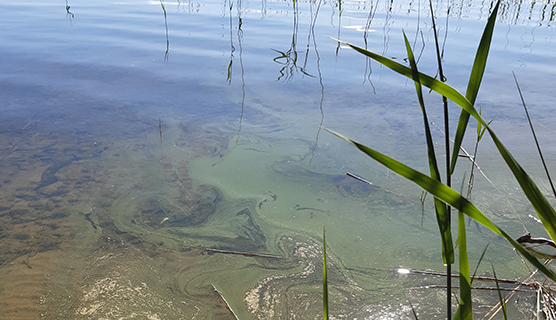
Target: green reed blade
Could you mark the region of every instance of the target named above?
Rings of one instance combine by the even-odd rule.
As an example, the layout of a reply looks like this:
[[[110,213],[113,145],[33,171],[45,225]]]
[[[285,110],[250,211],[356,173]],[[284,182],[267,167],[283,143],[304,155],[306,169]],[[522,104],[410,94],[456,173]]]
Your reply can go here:
[[[500,0],[498,0],[490,16],[489,17],[479,44],[470,76],[466,93],[466,97],[474,104],[476,99],[483,76],[486,65],[494,29],[496,19],[498,10],[500,4]]]
[[[464,212],[458,212],[458,226],[459,248],[459,252],[460,294],[459,308],[454,319],[468,320],[473,319],[471,292],[471,284],[470,271],[466,244],[466,234]]]
[[[446,185],[451,188],[452,180],[450,168],[450,133],[448,99],[443,96],[442,98],[444,122],[444,132],[446,133],[444,136],[445,163],[446,177]],[[445,82],[446,80],[443,69],[442,58],[437,31],[436,22],[432,0],[429,0],[429,6],[435,45],[438,70],[438,74],[440,81]],[[446,278],[446,309],[447,319],[450,320],[452,312],[451,290],[452,284],[452,277],[450,276]],[[447,216],[447,220],[446,224],[451,227],[451,207],[446,205]],[[446,275],[452,275],[451,265],[446,265]]]
[[[499,152],[519,183],[521,188],[524,192],[537,213],[542,222],[544,227],[552,239],[556,241],[556,211],[552,207],[533,181],[505,147],[485,120],[479,114],[468,99],[452,87],[442,82],[422,73],[418,73],[421,84],[446,97],[457,104],[484,126],[493,140]],[[409,78],[414,80],[411,69],[394,61],[356,46],[344,43],[359,52],[377,61],[395,71]]]
[[[472,105],[466,97],[465,97],[455,89],[447,84],[420,72],[418,74],[420,83],[430,89],[444,96],[455,103],[459,105],[467,111],[470,109],[474,110]],[[413,73],[411,69],[395,61],[375,53],[340,40],[333,39],[376,61],[396,72],[400,73],[408,78],[413,80]]]
[[[417,94],[423,117],[427,146],[430,174],[430,176],[437,181],[441,181],[437,160],[434,149],[434,144],[431,132],[422,92],[422,87],[419,78],[419,74],[412,50],[409,42],[404,32],[405,44],[411,68]],[[446,206],[443,202],[435,198],[434,201],[437,221],[441,235],[442,245],[442,253],[443,263],[446,265],[450,265],[454,263],[454,254],[450,222]]]
[[[386,167],[405,178],[415,183],[428,192],[445,203],[462,212],[471,218],[488,228],[496,234],[504,238],[530,262],[549,278],[556,282],[556,275],[505,232],[493,223],[479,210],[470,202],[454,190],[439,182],[415,170],[400,162],[364,145],[358,143],[338,133],[325,129],[329,132],[350,143],[369,156]],[[496,137],[492,131],[493,140]],[[486,123],[481,119],[487,128]]]
[[[556,212],[531,178],[519,164],[498,138],[493,131],[483,119],[479,116],[478,120],[482,121],[486,129],[487,129],[500,153],[508,166],[518,181],[521,188],[531,203],[542,222],[545,229],[552,239],[556,239]]]
[[[325,228],[323,225],[323,318],[324,320],[328,320],[329,319],[328,308],[328,289],[326,261],[326,247],[325,232]]]
[[[491,42],[500,1],[498,0],[489,18],[478,47],[468,85],[466,93],[466,97],[472,105],[474,105],[484,73]],[[459,152],[469,120],[469,114],[464,108],[461,112],[456,131],[452,155],[451,167],[450,172],[454,172]]]
[[[454,150],[452,155],[451,172],[455,169],[455,165],[461,144],[464,136],[468,121],[470,112],[465,106],[472,107],[475,101],[483,75],[489,50],[497,12],[499,5],[499,0],[489,18],[479,45],[469,82],[467,92],[465,97],[452,87],[427,75],[419,73],[419,77],[421,80],[421,84],[433,90],[454,102],[463,107],[455,137]],[[334,39],[344,44],[391,69],[414,80],[411,69],[399,63],[380,55],[351,44]]]

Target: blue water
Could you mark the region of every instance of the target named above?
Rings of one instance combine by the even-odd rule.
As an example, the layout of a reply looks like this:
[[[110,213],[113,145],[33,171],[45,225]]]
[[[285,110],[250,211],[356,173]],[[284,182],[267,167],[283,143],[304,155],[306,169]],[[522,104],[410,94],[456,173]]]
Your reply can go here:
[[[330,128],[426,172],[427,166],[422,119],[412,83],[330,38],[338,38],[405,63],[404,31],[415,48],[421,72],[437,73],[428,3],[369,1],[336,2],[242,1],[231,2],[105,1],[89,2],[69,0],[65,2],[0,2],[0,277],[0,319],[227,319],[233,317],[211,285],[219,289],[241,319],[313,319],[321,314],[321,241],[323,225],[327,232],[331,313],[335,318],[364,319],[403,319],[412,317],[410,302],[423,318],[443,317],[443,289],[422,287],[443,284],[443,279],[428,275],[398,275],[397,267],[444,272],[437,229],[429,196],[422,216],[421,191],[321,128]],[[543,192],[549,193],[511,72],[517,77],[550,167],[554,167],[555,117],[552,106],[556,71],[554,53],[554,3],[548,2],[503,3],[477,105],[519,161],[536,178]],[[488,180],[477,173],[472,199],[486,215],[517,238],[526,231],[545,237],[530,207],[485,136],[479,147],[478,162]],[[475,51],[492,5],[476,1],[435,1],[434,6],[443,52],[444,71],[449,84],[464,93]],[[487,230],[469,222],[469,246],[472,269],[488,242],[490,248],[478,272],[489,277],[493,263],[500,277],[526,279],[529,270],[507,244]],[[430,93],[426,98],[437,144],[443,140],[440,98]],[[477,291],[476,315],[482,315],[499,300],[496,294]],[[510,306],[515,318],[528,318],[535,297],[524,293],[520,304]],[[462,159],[453,185],[459,185],[472,166]],[[206,249],[276,255],[283,259],[217,253]],[[463,146],[472,153],[475,137],[473,128]],[[460,109],[451,105],[451,127],[455,127]],[[346,176],[348,171],[372,182],[373,187]]]

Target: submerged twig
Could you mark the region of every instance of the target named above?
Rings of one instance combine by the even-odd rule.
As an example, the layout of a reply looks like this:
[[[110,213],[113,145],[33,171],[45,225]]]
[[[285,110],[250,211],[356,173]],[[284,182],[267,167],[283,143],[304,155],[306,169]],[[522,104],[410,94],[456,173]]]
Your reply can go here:
[[[476,290],[477,290],[497,291],[498,290],[502,291],[506,291],[531,292],[537,292],[534,290],[530,289],[528,290],[524,289],[508,288],[486,287],[471,287],[471,289]],[[425,285],[427,286],[413,287],[407,288],[410,290],[431,289],[435,289],[439,288],[442,289],[446,289],[446,285]],[[458,289],[461,287],[457,286],[452,286],[452,289]]]
[[[539,286],[538,293],[542,297],[543,303],[542,312],[545,318],[545,319],[552,320],[556,319],[556,311],[554,307],[556,304],[556,300],[551,292],[547,292],[543,286]],[[537,303],[538,302],[539,303],[540,298],[538,297]],[[540,311],[539,309],[538,312]]]
[[[548,246],[553,247],[552,252],[556,248],[556,244],[552,240],[544,238],[532,238],[529,232],[516,239],[516,241],[521,244],[532,254],[536,257],[540,259],[551,259],[555,257],[554,253],[551,254],[540,251],[535,250],[538,246],[541,250],[545,251]]]
[[[283,257],[281,256],[266,254],[251,253],[234,251],[217,249],[208,248],[204,248],[205,251],[220,253],[227,254],[233,254],[246,256],[250,256],[267,258],[271,258],[282,259]]]
[[[219,295],[222,300],[226,305],[228,309],[232,314],[236,320],[240,320],[239,319],[235,313],[232,308],[223,295],[212,283],[211,286],[212,286],[214,291]]]
[[[475,161],[474,157],[470,154],[461,146],[460,145],[460,150],[465,154],[463,155],[458,155],[461,157],[469,158],[468,159],[473,165],[481,174],[490,185],[501,195],[503,195],[503,194],[500,190],[486,175],[478,165]],[[518,215],[510,201],[505,197],[504,199],[505,199],[509,206],[514,212],[516,216],[524,228],[526,230],[527,230],[525,226],[521,220],[521,217]],[[437,128],[443,136],[444,135],[445,135],[444,131],[440,128],[433,122],[430,123]],[[453,143],[456,143],[451,139],[449,140]]]
[[[469,158],[467,159],[472,163],[474,167],[476,167],[483,176],[489,183],[493,184],[491,181],[484,173],[475,161],[474,157],[470,154],[461,146],[460,145],[460,150],[465,154],[463,155],[458,155],[461,157]],[[431,120],[431,125],[435,126],[438,129],[442,135],[446,136],[444,131],[433,122]],[[454,140],[450,139],[449,139],[452,144],[454,143]]]
[[[413,317],[414,315],[415,320],[418,320],[418,317],[414,307],[411,303],[409,300],[409,303],[412,311]]]
[[[541,238],[532,238],[530,233],[526,233],[526,234],[522,236],[515,240],[519,243],[526,243],[542,245],[547,245],[556,248],[556,244],[551,239]]]
[[[519,288],[523,285],[528,285],[526,282],[533,278],[539,271],[538,269],[531,273],[531,274],[524,282],[516,287],[514,291],[509,296],[504,299],[505,303],[507,303],[515,294],[516,290],[521,289]],[[486,313],[482,319],[486,319],[489,315],[491,316],[487,319],[489,320],[493,319],[496,314],[502,309],[502,306],[500,302],[499,303]],[[545,265],[547,265],[553,260],[549,260],[545,262]]]
[[[531,286],[535,285],[533,283],[529,283],[517,280],[503,279],[491,277],[481,276],[475,276],[471,277],[472,280],[491,281],[497,281],[500,283],[506,283],[527,286]],[[444,276],[446,276],[446,273],[430,271],[410,270],[409,271],[408,269],[409,273],[429,275]],[[458,278],[461,276],[458,274],[452,274],[451,277],[454,278]],[[556,289],[550,288],[550,290],[556,290]]]
[[[396,196],[404,198],[412,202],[417,203],[417,202],[400,194],[394,192],[376,185],[369,181],[365,179],[353,174],[349,172],[346,172],[346,176],[347,175],[355,179],[368,184],[372,186],[376,187],[388,193],[390,193],[396,195]]]

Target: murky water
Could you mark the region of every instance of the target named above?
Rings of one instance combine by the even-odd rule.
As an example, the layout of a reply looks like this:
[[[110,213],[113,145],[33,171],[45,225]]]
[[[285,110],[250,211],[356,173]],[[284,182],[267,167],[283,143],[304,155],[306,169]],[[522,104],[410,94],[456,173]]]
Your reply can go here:
[[[331,312],[334,319],[411,319],[411,303],[423,318],[443,317],[443,278],[424,274],[399,275],[398,267],[443,272],[437,226],[428,203],[422,215],[419,190],[323,130],[321,125],[348,135],[421,170],[427,170],[420,112],[410,83],[327,38],[336,37],[368,48],[403,61],[402,28],[415,42],[422,72],[436,72],[427,4],[383,2],[219,2],[101,1],[86,3],[69,0],[65,3],[24,1],[0,4],[0,160],[0,319],[229,319],[233,317],[212,286],[219,290],[241,319],[317,319],[321,314],[322,227],[326,226],[328,251]],[[515,155],[549,193],[510,72],[518,77],[550,166],[555,167],[554,97],[554,4],[549,2],[507,3],[502,8],[478,104]],[[540,237],[542,228],[528,215],[535,215],[486,138],[479,147],[478,164],[495,186],[477,176],[472,198],[489,217],[516,237],[528,230]],[[449,83],[463,91],[477,43],[491,6],[482,2],[435,2],[442,37],[446,33],[444,60]],[[470,221],[468,246],[472,269],[487,244],[491,243],[478,273],[491,276],[493,263],[499,277],[525,279],[529,269],[505,242]],[[535,296],[525,292],[509,307],[515,318],[528,318]],[[499,299],[490,291],[476,291],[476,314],[485,314]],[[430,97],[431,120],[441,124],[439,98]],[[347,171],[372,181],[373,187],[346,176]],[[471,165],[460,162],[457,185]],[[441,130],[433,127],[435,139],[442,139]],[[452,108],[454,126],[460,110]],[[473,150],[473,137],[464,147]],[[228,251],[259,255],[227,254]]]

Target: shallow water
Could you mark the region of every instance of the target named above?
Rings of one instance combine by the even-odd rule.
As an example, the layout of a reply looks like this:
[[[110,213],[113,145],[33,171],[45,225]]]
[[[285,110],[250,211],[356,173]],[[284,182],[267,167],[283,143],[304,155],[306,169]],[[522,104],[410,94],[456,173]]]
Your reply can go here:
[[[210,284],[219,289],[241,319],[313,319],[321,314],[322,227],[326,225],[332,317],[336,319],[411,319],[411,303],[423,318],[443,317],[443,289],[423,287],[443,284],[443,279],[432,275],[398,275],[397,267],[443,272],[437,227],[428,202],[422,216],[419,190],[320,128],[331,128],[422,170],[426,170],[422,120],[411,83],[345,48],[338,48],[331,36],[363,46],[366,29],[368,48],[403,62],[402,28],[415,42],[422,72],[435,73],[428,9],[425,4],[366,2],[314,2],[221,2],[99,1],[92,3],[21,2],[0,4],[0,111],[0,319],[228,319],[232,316]],[[542,191],[549,193],[510,72],[516,73],[551,169],[555,166],[554,98],[553,3],[536,2],[527,4],[507,3],[501,11],[483,84],[477,103],[518,160],[537,178]],[[527,230],[540,237],[542,228],[528,215],[535,215],[486,137],[479,146],[478,164],[495,186],[477,175],[472,198],[492,220],[517,238]],[[438,2],[434,3],[442,38],[447,29],[444,60],[448,83],[463,91],[490,4],[474,2]],[[473,269],[487,243],[491,243],[478,273],[491,276],[493,263],[499,277],[526,279],[529,270],[507,244],[489,231],[469,221],[469,257]],[[510,308],[515,318],[528,318],[535,296],[525,293]],[[482,315],[499,300],[491,291],[477,291],[475,312]],[[432,122],[442,124],[438,97],[428,97]],[[210,249],[273,255],[281,258],[218,253]],[[471,166],[462,160],[454,186]],[[347,171],[373,182],[373,187],[346,176]],[[473,150],[473,131],[464,147]],[[433,127],[435,140],[442,139],[441,130]],[[460,111],[453,106],[452,127]]]

